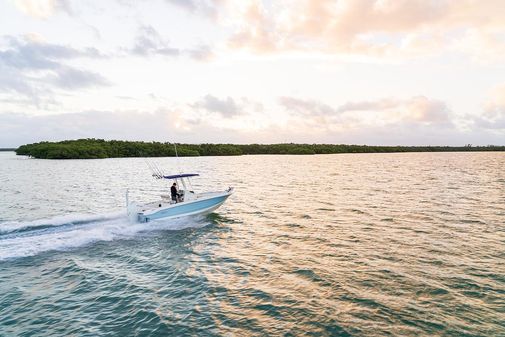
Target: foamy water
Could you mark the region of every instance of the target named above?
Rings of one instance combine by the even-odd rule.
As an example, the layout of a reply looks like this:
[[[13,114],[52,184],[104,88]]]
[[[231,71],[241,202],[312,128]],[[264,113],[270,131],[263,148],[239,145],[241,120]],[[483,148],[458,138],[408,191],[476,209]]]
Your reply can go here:
[[[149,223],[131,223],[124,211],[94,215],[70,214],[51,218],[25,222],[12,221],[1,224],[0,239],[0,260],[36,255],[43,252],[55,250],[66,250],[91,244],[95,242],[134,238],[146,233],[163,230],[179,230],[190,227],[198,228],[206,225],[210,222],[204,218],[190,217],[182,219],[162,220],[153,221]]]

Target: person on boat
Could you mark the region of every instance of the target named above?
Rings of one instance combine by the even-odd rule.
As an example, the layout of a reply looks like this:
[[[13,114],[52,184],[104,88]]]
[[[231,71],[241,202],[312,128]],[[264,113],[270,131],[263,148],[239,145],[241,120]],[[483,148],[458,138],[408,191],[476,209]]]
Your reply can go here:
[[[180,196],[177,189],[177,183],[176,185],[175,181],[171,187],[171,199],[177,203],[178,201],[179,203]]]

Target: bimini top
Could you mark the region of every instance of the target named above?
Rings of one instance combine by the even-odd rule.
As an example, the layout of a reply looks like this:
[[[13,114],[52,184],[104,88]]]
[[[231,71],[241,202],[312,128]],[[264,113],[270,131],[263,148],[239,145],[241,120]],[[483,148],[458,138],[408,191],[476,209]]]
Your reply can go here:
[[[188,174],[181,174],[175,175],[163,176],[163,178],[168,179],[175,179],[188,177],[199,176],[199,174],[190,173]]]

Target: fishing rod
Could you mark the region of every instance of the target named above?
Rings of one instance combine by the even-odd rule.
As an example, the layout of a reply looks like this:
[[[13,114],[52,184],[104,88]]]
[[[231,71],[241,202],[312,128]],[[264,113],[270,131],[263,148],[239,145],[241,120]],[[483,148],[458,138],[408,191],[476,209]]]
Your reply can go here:
[[[151,172],[153,177],[159,179],[163,178],[163,173],[159,167],[153,162],[151,162],[147,160],[145,160],[145,161]]]
[[[154,162],[145,159],[145,161],[151,172],[153,177],[157,178],[158,179],[162,179],[164,176],[163,170]],[[181,175],[183,173],[180,169],[178,153],[176,144],[175,142],[173,143],[176,157],[176,162],[177,172],[178,170]]]
[[[159,179],[163,178],[164,174],[161,168],[154,162],[153,163],[157,171],[159,178]]]

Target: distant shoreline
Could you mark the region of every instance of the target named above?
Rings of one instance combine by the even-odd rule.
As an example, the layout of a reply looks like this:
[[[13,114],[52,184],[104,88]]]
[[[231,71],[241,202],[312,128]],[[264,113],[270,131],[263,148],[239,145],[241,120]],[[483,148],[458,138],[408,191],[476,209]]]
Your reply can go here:
[[[414,152],[456,152],[505,151],[505,146],[473,146],[469,145],[463,146],[379,146],[332,144],[297,144],[291,143],[275,144],[182,144],[177,143],[177,154],[182,157],[189,156],[231,156],[263,154],[279,154],[304,155],[350,153],[391,153]],[[112,158],[143,157],[172,157],[176,156],[174,144],[170,143],[105,140],[99,139],[79,139],[56,142],[42,142],[23,145],[16,149],[3,149],[3,151],[15,151],[17,155],[25,155],[41,159],[89,159]]]

